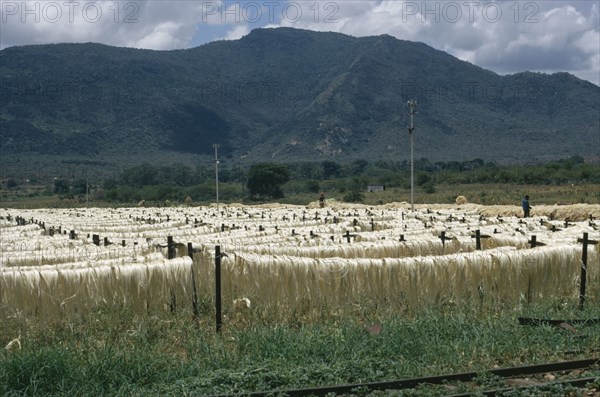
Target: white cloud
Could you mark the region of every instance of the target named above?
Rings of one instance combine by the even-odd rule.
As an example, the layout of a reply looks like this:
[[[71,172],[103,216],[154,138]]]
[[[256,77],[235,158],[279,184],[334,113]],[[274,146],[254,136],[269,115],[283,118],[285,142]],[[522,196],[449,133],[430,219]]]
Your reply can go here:
[[[16,45],[68,42],[84,42],[93,41],[111,45],[136,47],[154,49],[169,49],[186,47],[190,42],[197,27],[197,20],[200,16],[198,4],[192,1],[185,1],[174,3],[159,1],[9,1],[2,0],[0,6],[0,48]]]
[[[130,43],[129,47],[142,48],[148,48],[162,50],[166,50],[179,47],[185,44],[181,42],[177,36],[178,30],[181,29],[181,25],[173,22],[165,22],[157,25],[151,32],[140,39]]]
[[[234,26],[231,30],[229,30],[224,38],[226,40],[236,40],[246,35],[250,32],[250,27],[247,25],[236,25],[238,26]]]
[[[108,0],[64,2],[60,1],[0,1],[0,48],[14,45],[93,41],[112,45],[156,49],[185,48],[216,39],[236,39],[261,26],[286,26],[321,31],[334,31],[356,36],[388,34],[400,39],[420,41],[465,60],[500,73],[510,73],[527,70],[548,71],[568,71],[598,84],[600,77],[600,14],[598,1],[510,1],[505,2],[484,0],[432,1],[410,0],[327,0],[225,1],[156,1],[148,0],[120,1]]]
[[[439,1],[383,0],[379,1],[338,1],[335,15],[336,23],[315,22],[309,9],[302,20],[292,23],[284,19],[277,25],[325,31],[335,31],[356,36],[388,34],[400,39],[420,41],[465,60],[501,73],[511,73],[528,70],[552,72],[557,71],[567,71],[599,84],[600,75],[597,58],[600,51],[597,44],[600,40],[598,4],[592,2],[562,1],[495,2],[491,1]]]

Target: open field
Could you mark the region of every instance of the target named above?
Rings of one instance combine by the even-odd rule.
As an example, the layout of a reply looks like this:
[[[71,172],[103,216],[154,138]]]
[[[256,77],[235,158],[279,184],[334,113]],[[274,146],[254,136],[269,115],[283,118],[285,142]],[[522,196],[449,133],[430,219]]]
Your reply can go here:
[[[519,206],[445,205],[417,205],[414,213],[406,202],[374,206],[329,201],[327,207],[272,204],[253,206],[234,204],[206,207],[35,209],[4,209],[0,211],[0,344],[10,347],[0,352],[0,392],[10,395],[169,395],[226,393],[416,376],[590,356],[600,343],[598,325],[582,326],[574,332],[543,327],[518,327],[516,316],[551,318],[600,318],[600,256],[597,244],[587,246],[586,304],[579,310],[583,233],[592,241],[600,241],[600,205],[535,205],[532,218],[522,219]],[[221,249],[222,325],[221,335],[215,335],[215,246]],[[173,236],[173,251],[170,255],[166,236]],[[533,235],[539,245],[532,247]]]
[[[518,206],[522,197],[527,194],[532,198],[534,206],[541,205],[595,204],[600,205],[600,184],[549,185],[499,184],[442,184],[435,185],[435,192],[427,193],[418,188],[415,192],[415,203],[436,204],[452,204],[458,195],[464,195],[470,203],[485,205],[514,205]],[[366,203],[373,204],[384,203],[394,201],[410,201],[410,191],[406,189],[400,190],[393,189],[389,192],[384,192],[365,195]]]

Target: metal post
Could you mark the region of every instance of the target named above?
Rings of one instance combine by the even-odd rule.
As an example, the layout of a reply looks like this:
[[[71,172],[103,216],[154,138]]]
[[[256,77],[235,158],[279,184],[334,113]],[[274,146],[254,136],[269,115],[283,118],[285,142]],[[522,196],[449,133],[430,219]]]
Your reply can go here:
[[[216,332],[219,333],[221,332],[222,324],[222,311],[221,276],[221,253],[220,246],[215,246],[215,282],[216,316]]]
[[[409,109],[410,123],[408,130],[410,137],[410,147],[411,151],[410,156],[410,167],[411,175],[410,179],[411,185],[411,212],[414,212],[414,138],[413,134],[414,128],[414,119],[415,109],[418,103],[414,100],[409,100],[407,103]]]
[[[217,212],[219,209],[219,185],[218,168],[219,164],[218,157],[218,152],[219,144],[213,144],[213,148],[215,149],[215,168],[216,188],[216,198]]]

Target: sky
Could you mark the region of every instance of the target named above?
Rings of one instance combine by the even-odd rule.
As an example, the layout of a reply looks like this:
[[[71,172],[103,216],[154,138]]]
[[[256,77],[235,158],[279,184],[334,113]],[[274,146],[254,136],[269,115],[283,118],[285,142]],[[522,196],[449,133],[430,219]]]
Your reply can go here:
[[[332,1],[310,0],[209,1],[197,0],[153,1],[149,0],[117,1],[58,0],[18,1],[0,0],[0,48],[18,45],[76,42],[94,42],[117,46],[161,50],[190,48],[217,40],[233,40],[241,38],[255,28],[284,26],[319,31],[334,31],[357,37],[386,34],[405,40],[419,41],[464,60],[501,74],[534,71],[549,73],[564,71],[600,86],[600,0],[574,1],[459,0],[455,1],[399,0],[342,0]]]

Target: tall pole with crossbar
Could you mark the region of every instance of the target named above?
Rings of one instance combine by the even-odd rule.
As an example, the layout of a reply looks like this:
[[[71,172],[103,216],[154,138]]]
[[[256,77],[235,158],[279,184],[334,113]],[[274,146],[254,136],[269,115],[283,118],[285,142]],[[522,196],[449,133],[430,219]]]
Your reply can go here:
[[[409,112],[410,121],[410,125],[408,126],[408,130],[410,138],[410,146],[411,150],[410,157],[410,168],[411,174],[410,178],[411,190],[411,212],[414,212],[414,139],[413,132],[415,128],[414,125],[414,120],[415,110],[418,103],[414,100],[408,100],[407,104]]]

